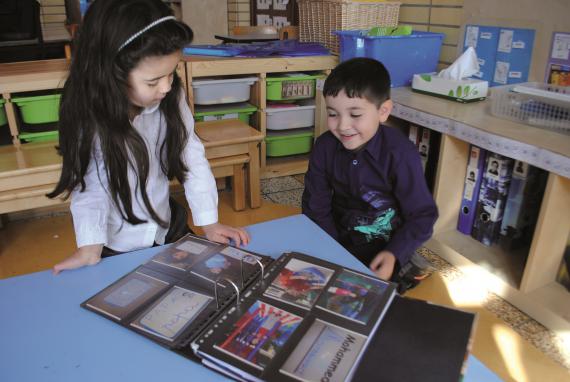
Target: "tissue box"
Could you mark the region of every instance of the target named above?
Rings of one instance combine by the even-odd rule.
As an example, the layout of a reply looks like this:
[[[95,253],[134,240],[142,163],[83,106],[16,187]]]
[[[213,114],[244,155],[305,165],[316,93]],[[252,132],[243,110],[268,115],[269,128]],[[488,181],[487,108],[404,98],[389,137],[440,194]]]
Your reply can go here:
[[[422,74],[414,74],[412,82],[412,90],[421,93],[431,95],[448,99],[463,103],[473,102],[483,100],[486,98],[488,90],[488,81],[473,79],[469,79],[455,80],[436,77],[436,73],[426,73]]]

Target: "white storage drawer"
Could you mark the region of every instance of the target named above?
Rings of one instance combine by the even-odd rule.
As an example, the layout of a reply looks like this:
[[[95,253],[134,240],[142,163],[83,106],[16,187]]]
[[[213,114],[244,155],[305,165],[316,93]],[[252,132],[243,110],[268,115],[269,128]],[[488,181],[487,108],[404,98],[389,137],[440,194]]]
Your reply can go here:
[[[192,82],[192,86],[194,94],[194,104],[201,105],[223,104],[228,103],[243,102],[249,100],[250,96],[250,87],[259,79],[256,77],[232,78],[220,79],[217,76],[217,79],[209,78],[203,78],[197,79]]]
[[[267,130],[279,130],[301,128],[314,126],[315,120],[315,107],[314,100],[312,100],[299,104],[282,104],[268,105],[266,110],[267,118]]]

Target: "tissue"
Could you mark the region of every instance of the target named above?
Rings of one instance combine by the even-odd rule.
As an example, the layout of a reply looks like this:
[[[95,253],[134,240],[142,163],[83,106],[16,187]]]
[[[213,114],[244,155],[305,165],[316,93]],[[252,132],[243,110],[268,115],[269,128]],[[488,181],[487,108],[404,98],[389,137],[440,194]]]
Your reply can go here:
[[[440,71],[437,75],[437,77],[448,79],[459,80],[470,77],[479,72],[480,69],[476,53],[473,47],[469,47],[454,63],[447,68]]]
[[[478,79],[468,78],[479,72],[479,65],[475,51],[472,47],[469,47],[452,65],[438,73],[430,73],[414,74],[412,81],[412,90],[421,93],[431,95],[448,99],[463,103],[479,101],[485,99],[488,91],[488,82]]]

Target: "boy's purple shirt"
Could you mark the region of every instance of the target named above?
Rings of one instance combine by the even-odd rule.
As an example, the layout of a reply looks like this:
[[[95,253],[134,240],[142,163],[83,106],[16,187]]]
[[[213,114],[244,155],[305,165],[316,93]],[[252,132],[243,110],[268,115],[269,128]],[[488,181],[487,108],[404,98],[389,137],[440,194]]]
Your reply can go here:
[[[396,227],[384,249],[392,252],[402,265],[408,262],[413,252],[431,237],[438,212],[434,200],[427,187],[421,164],[420,156],[415,146],[397,129],[381,126],[373,138],[361,149],[356,152],[346,150],[338,139],[330,132],[323,133],[317,140],[311,154],[308,171],[305,177],[305,189],[303,194],[302,211],[335,239],[342,243],[349,237],[353,240],[365,240],[365,235],[354,231],[355,226],[370,225],[375,217],[391,209],[396,212],[396,217],[392,220]]]

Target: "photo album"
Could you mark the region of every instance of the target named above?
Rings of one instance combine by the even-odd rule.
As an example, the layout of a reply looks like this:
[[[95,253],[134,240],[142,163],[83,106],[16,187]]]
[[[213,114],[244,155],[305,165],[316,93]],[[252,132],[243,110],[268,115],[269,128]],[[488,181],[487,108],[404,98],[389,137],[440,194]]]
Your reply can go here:
[[[392,339],[395,334],[381,335],[383,326],[394,326],[397,322],[384,323],[384,317],[409,309],[404,298],[397,296],[395,284],[309,255],[294,252],[282,254],[278,259],[210,241],[190,234],[161,251],[149,260],[84,302],[81,306],[136,332],[188,358],[199,360],[205,365],[233,379],[247,381],[342,381],[354,379],[356,375],[368,374],[369,362],[361,362],[380,348],[369,344]],[[453,378],[457,379],[460,375],[473,323],[472,315],[446,308],[441,308],[467,316],[461,327],[462,342],[454,356]],[[385,369],[393,361],[387,359]],[[417,325],[413,322],[410,334]],[[397,318],[390,321],[407,321]]]

